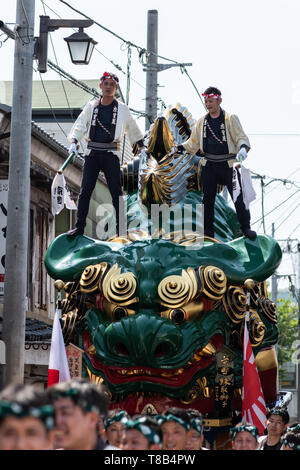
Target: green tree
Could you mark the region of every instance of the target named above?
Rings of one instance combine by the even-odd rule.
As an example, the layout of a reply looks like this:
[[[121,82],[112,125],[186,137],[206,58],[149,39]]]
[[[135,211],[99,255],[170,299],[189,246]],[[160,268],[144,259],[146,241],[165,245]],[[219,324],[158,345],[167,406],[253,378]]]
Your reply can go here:
[[[294,341],[298,339],[298,308],[296,303],[294,303],[289,299],[286,300],[282,299],[278,299],[277,304],[277,315],[279,335],[277,347],[277,353],[279,369],[279,379],[281,380],[282,375],[283,371],[283,364],[290,361],[295,348],[292,347]]]

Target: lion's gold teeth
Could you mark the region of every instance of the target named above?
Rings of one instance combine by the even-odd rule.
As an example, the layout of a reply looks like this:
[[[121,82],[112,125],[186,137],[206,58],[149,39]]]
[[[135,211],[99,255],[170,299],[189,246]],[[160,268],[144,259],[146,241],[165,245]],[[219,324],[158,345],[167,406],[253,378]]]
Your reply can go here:
[[[100,376],[98,376],[92,373],[88,367],[86,367],[90,380],[94,383],[98,384],[102,384],[104,381],[104,379]]]

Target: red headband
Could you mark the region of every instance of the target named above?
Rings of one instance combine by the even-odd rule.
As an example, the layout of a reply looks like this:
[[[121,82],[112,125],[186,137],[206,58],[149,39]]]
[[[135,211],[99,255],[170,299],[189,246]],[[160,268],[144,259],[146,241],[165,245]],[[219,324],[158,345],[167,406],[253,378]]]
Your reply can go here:
[[[209,93],[211,94],[202,93],[202,96],[204,96],[204,98],[211,98],[211,97],[215,99],[218,99],[222,96],[219,94]]]
[[[105,80],[107,79],[111,79],[115,81],[117,83],[119,83],[119,78],[114,74],[106,72],[104,72],[100,80],[100,84],[101,83]]]

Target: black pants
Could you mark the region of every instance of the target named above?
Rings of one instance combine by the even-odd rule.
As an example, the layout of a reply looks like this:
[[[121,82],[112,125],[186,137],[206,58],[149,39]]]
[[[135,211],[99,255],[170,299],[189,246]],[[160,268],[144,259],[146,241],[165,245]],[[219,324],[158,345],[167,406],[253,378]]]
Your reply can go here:
[[[110,152],[97,151],[91,150],[90,154],[85,157],[80,194],[78,204],[76,228],[84,229],[89,209],[90,198],[95,187],[99,172],[103,170],[106,180],[112,199],[113,206],[116,212],[117,232],[119,228],[119,198],[122,194],[120,166],[119,158],[114,154]]]
[[[232,184],[233,168],[229,167],[227,162],[218,162],[218,163],[207,161],[206,165],[202,167],[201,177],[203,192],[204,216],[204,233],[209,236],[214,237],[214,206],[217,189],[217,185],[226,185],[232,199],[233,189]],[[245,207],[243,200],[242,194],[241,192],[236,200],[235,205],[237,215],[242,231],[245,229],[250,228],[250,212]],[[240,185],[241,185],[240,176],[239,172],[237,172]]]

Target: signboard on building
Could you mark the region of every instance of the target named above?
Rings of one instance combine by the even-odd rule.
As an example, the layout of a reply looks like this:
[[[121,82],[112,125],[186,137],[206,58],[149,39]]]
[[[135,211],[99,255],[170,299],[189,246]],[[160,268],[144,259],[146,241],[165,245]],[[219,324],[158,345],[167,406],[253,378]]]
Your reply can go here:
[[[5,265],[6,241],[7,214],[8,194],[8,180],[0,180],[0,296],[4,294],[4,287]]]
[[[71,378],[78,378],[82,376],[82,355],[83,351],[79,348],[71,343],[66,347],[66,349],[67,357],[68,361]]]

